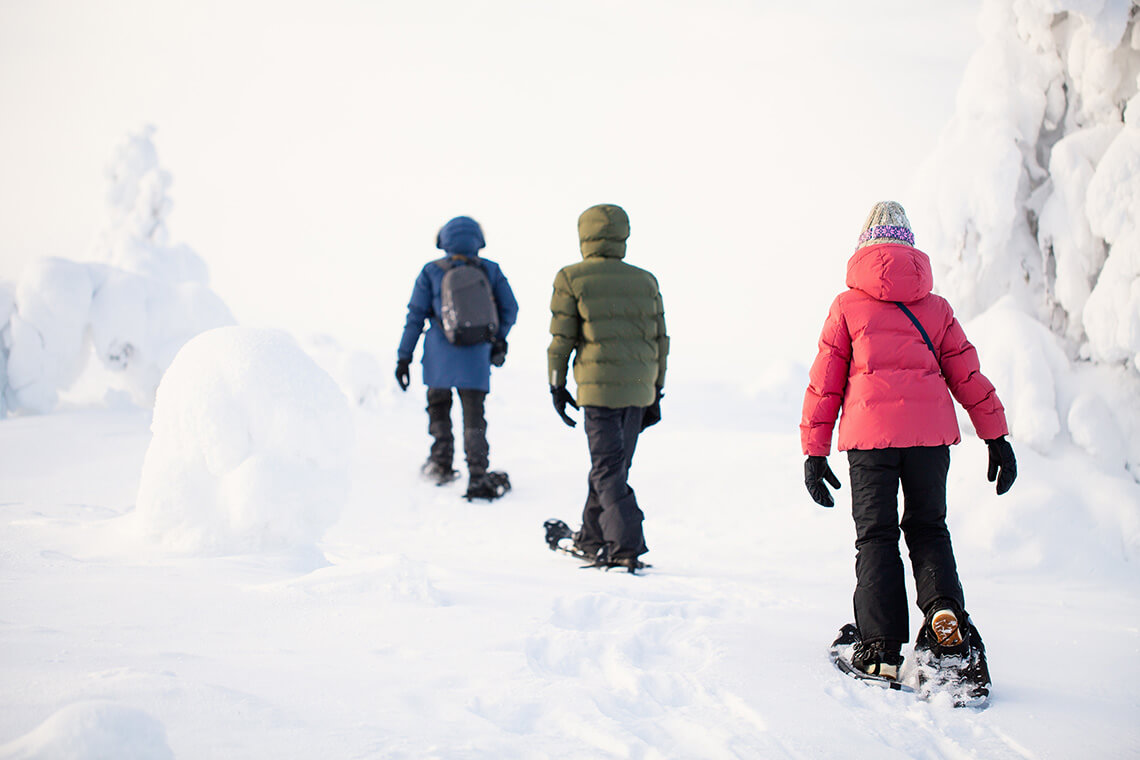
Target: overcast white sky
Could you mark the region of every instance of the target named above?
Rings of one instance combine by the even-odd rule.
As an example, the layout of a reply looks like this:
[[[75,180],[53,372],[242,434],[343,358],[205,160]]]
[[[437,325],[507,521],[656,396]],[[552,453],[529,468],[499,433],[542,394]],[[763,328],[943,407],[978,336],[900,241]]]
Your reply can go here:
[[[928,155],[954,108],[954,93],[968,58],[980,41],[973,22],[981,3],[925,0],[789,3],[660,0],[548,2],[159,2],[136,0],[0,0],[0,278],[13,280],[33,254],[84,258],[104,218],[102,171],[125,134],[151,122],[162,166],[173,174],[171,233],[207,259],[213,284],[243,323],[332,332],[349,344],[393,356],[412,279],[433,250],[437,227],[456,214],[474,215],[486,228],[488,256],[502,263],[524,307],[515,339],[535,353],[544,349],[550,281],[556,269],[578,257],[574,222],[582,209],[599,201],[623,204],[632,216],[629,262],[652,268],[662,282],[679,361],[739,345],[743,334],[772,331],[761,353],[791,351],[808,362],[827,304],[842,285],[843,267],[866,211],[877,199],[906,197],[916,164]]]

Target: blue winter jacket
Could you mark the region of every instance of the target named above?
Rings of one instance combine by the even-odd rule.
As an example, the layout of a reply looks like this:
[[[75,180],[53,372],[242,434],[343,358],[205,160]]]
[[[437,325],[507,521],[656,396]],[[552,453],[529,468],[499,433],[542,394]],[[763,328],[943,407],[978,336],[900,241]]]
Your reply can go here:
[[[406,322],[398,350],[398,358],[411,360],[425,321],[429,321],[423,352],[423,383],[430,388],[457,388],[489,391],[491,343],[485,343],[468,346],[456,346],[447,341],[439,317],[441,310],[441,283],[446,270],[434,261],[424,266],[416,280],[408,307]],[[517,318],[518,304],[511,288],[498,264],[473,253],[448,255],[453,265],[474,265],[481,266],[489,281],[497,306],[499,318],[498,338],[505,339]]]

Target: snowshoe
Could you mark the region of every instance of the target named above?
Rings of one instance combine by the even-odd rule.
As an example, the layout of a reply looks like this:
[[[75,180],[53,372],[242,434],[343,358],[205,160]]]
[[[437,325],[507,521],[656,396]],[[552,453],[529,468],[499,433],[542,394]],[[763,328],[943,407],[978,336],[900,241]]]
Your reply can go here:
[[[829,657],[834,666],[843,674],[858,680],[892,690],[912,693],[915,691],[913,687],[893,677],[868,672],[855,664],[856,651],[861,650],[865,667],[867,655],[873,655],[877,662],[890,656],[894,657],[893,653],[878,652],[879,647],[874,646],[878,641],[864,647],[858,630],[854,624],[846,624],[841,628],[837,637],[833,642],[829,650]],[[896,670],[902,659],[900,655],[896,664]]]
[[[422,467],[421,472],[422,476],[428,481],[438,486],[441,486],[454,481],[460,477],[460,473],[449,465],[445,465],[429,458]]]
[[[608,571],[612,569],[619,568],[625,569],[629,574],[638,574],[639,571],[652,567],[652,565],[645,563],[634,557],[610,559],[606,556],[606,552],[600,551],[592,563],[583,566],[583,569],[590,568],[598,568]]]
[[[926,699],[932,699],[939,694],[948,694],[954,706],[982,706],[987,702],[991,683],[984,645],[979,633],[966,614],[953,609],[934,610],[920,630],[915,646],[915,661],[919,694]]]
[[[594,562],[597,558],[597,552],[589,552],[578,545],[575,541],[576,535],[563,520],[555,519],[549,519],[543,524],[546,531],[545,539],[550,550],[560,552],[588,562]]]
[[[501,497],[512,488],[506,472],[492,471],[483,474],[471,477],[468,487],[464,497],[468,501],[475,499],[493,500]]]

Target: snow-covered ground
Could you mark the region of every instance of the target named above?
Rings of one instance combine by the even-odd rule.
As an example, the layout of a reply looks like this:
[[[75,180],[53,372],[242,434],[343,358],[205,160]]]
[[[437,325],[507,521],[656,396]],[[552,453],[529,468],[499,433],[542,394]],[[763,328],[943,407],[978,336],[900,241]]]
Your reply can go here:
[[[631,479],[644,509],[652,570],[641,577],[583,569],[544,547],[541,523],[554,515],[577,525],[587,465],[584,435],[561,425],[551,408],[539,367],[509,365],[496,373],[488,406],[493,465],[510,471],[515,490],[494,504],[462,500],[463,482],[437,489],[416,476],[429,442],[419,384],[403,395],[390,382],[369,406],[355,408],[351,495],[338,521],[318,542],[323,559],[297,552],[217,556],[204,551],[164,554],[137,541],[133,512],[152,422],[149,409],[73,410],[3,421],[0,433],[0,757],[355,758],[884,758],[1126,758],[1140,746],[1140,603],[1136,559],[1122,538],[1121,516],[1140,503],[1140,488],[1124,471],[1108,472],[1074,449],[1044,457],[1019,447],[1020,480],[1000,499],[985,480],[985,447],[970,435],[952,452],[950,521],[970,608],[986,640],[995,682],[990,706],[982,712],[926,702],[849,681],[829,667],[824,651],[839,626],[850,619],[854,536],[843,488],[835,511],[817,508],[804,491],[796,427],[802,370],[793,366],[762,394],[680,381],[667,389],[664,422],[642,437]],[[843,458],[831,457],[846,485]]]
[[[0,656],[0,760],[272,758],[1138,758],[1140,750],[1140,303],[1136,200],[1140,195],[1140,28],[1135,0],[996,0],[844,3],[825,0],[788,10],[769,4],[535,3],[167,3],[0,3],[0,109],[19,118],[0,119]],[[968,430],[952,455],[949,517],[969,608],[986,641],[994,683],[990,706],[977,712],[860,685],[830,668],[825,647],[851,615],[854,551],[846,487],[833,511],[816,507],[804,490],[797,422],[814,341],[867,207],[887,197],[901,201],[1008,412],[1020,478],[1001,499],[985,479],[986,449]],[[630,259],[661,279],[673,345],[662,422],[642,438],[631,478],[645,512],[651,571],[641,577],[583,569],[544,547],[542,521],[557,516],[577,527],[588,463],[584,434],[557,421],[543,376],[550,277],[576,256],[573,220],[586,205],[613,201],[633,216]],[[523,306],[506,367],[495,371],[488,409],[493,466],[509,471],[515,489],[498,503],[465,503],[462,482],[435,489],[416,476],[429,447],[421,385],[402,395],[389,374],[408,292],[443,220],[460,213],[478,217]],[[830,460],[846,485],[844,456]]]

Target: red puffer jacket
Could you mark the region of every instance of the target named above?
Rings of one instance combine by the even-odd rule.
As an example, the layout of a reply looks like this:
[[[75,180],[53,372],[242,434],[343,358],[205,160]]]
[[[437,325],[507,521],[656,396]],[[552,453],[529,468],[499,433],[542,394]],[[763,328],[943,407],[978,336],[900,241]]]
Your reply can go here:
[[[838,450],[947,445],[959,443],[960,435],[951,394],[967,411],[979,437],[989,440],[1008,433],[1004,410],[990,381],[981,374],[976,349],[967,339],[947,300],[930,292],[934,284],[928,255],[906,244],[885,243],[858,249],[849,261],[846,282],[849,288],[834,299],[821,334],[818,354],[812,366],[800,424],[803,452],[808,455],[829,455],[834,424],[842,407],[838,438]],[[904,302],[925,329],[938,355],[937,361],[915,325],[895,302]]]

